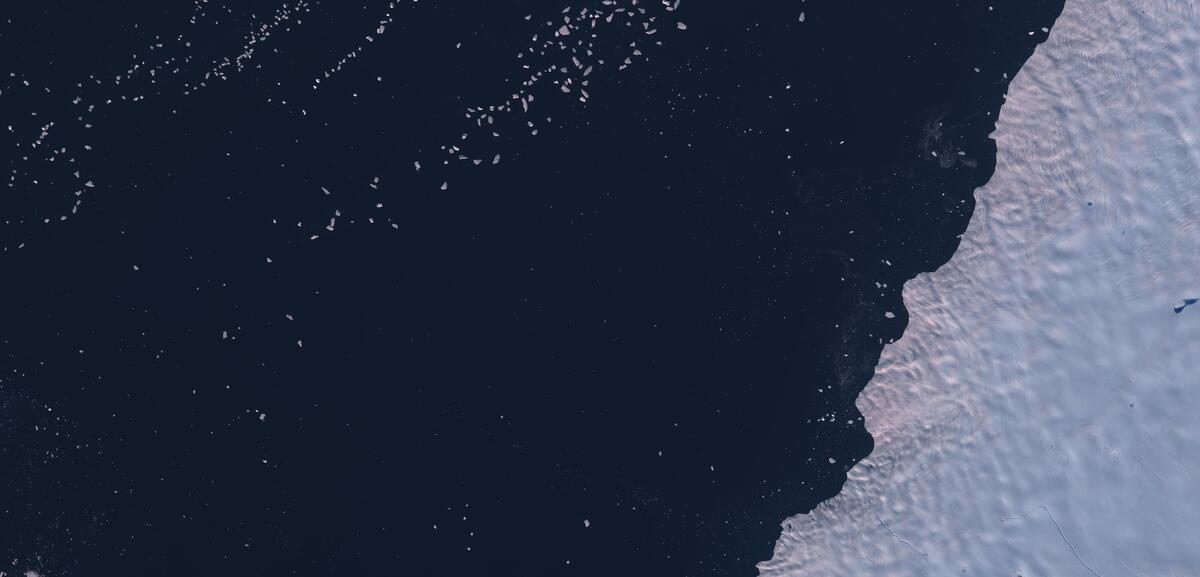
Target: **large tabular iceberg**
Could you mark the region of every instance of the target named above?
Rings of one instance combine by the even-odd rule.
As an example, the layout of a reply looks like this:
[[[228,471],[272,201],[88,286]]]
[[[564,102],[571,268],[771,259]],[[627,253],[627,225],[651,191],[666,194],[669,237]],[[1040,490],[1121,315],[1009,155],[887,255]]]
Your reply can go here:
[[[955,257],[938,271],[915,278],[903,291],[912,320],[903,339],[886,349],[874,379],[857,402],[876,441],[875,452],[853,469],[843,492],[810,513],[788,519],[773,560],[759,566],[764,575],[839,577],[933,575],[1200,576],[1200,308],[1174,309],[1200,291],[1200,2],[1180,0],[1070,0],[1052,33],[1014,80],[997,128],[998,164],[994,178],[980,191],[974,216]]]

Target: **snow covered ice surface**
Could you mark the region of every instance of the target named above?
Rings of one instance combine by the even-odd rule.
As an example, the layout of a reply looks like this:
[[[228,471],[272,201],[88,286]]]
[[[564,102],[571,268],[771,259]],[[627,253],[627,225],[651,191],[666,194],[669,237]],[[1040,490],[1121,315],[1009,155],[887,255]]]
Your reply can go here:
[[[903,338],[885,350],[875,377],[857,402],[876,441],[875,451],[852,470],[843,492],[808,514],[787,519],[773,559],[760,565],[761,574],[776,577],[1007,575],[1040,576],[1200,576],[1200,363],[1200,309],[1173,310],[1184,299],[1200,296],[1200,2],[1193,0],[1069,0],[1051,35],[1015,78],[997,127],[998,157],[995,177],[977,193],[976,211],[955,257],[938,271],[913,279],[903,292],[912,320]]]

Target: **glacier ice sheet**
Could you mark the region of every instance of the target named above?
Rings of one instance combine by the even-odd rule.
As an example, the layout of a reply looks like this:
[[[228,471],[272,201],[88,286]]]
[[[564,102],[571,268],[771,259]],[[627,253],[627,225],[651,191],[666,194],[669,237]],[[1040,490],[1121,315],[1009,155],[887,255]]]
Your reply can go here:
[[[978,192],[975,214],[952,261],[908,283],[903,294],[912,319],[903,339],[885,349],[874,378],[857,401],[877,448],[852,470],[843,492],[810,513],[788,519],[772,560],[760,564],[761,574],[773,577],[1008,575],[1069,577],[1094,575],[1169,576],[1200,575],[1200,339],[1200,309],[1173,310],[1181,300],[1200,293],[1200,3],[1188,0],[1069,0],[1053,31],[1015,78],[997,126],[998,157],[996,175]]]

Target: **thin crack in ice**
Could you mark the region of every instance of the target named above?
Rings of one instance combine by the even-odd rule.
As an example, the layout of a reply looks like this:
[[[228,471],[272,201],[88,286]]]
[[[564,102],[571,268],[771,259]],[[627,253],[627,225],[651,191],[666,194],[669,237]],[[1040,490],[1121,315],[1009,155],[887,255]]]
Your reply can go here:
[[[915,546],[913,543],[901,537],[876,513],[876,518],[879,522],[897,541],[906,545],[915,552],[919,554],[924,559],[928,560],[928,554]]]
[[[1044,505],[1038,505],[1019,515],[1002,518],[1001,522],[1009,521],[1023,518],[1039,509],[1045,511],[1062,539],[1069,547],[1077,561],[1090,572],[1097,577],[1102,576],[1090,566],[1082,559],[1073,543],[1069,539],[1049,508]]]

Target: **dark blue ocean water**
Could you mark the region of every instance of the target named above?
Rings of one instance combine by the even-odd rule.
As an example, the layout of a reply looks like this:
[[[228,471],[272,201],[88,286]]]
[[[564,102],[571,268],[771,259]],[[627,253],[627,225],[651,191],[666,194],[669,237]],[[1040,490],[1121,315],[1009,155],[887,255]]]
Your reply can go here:
[[[585,78],[567,53],[533,54],[565,16],[561,2],[314,2],[263,31],[283,2],[93,2],[13,2],[0,9],[0,109],[9,125],[0,242],[0,556],[9,575],[33,569],[45,575],[593,575],[750,576],[769,557],[782,520],[838,493],[848,469],[873,446],[854,404],[885,343],[900,337],[907,320],[900,297],[902,282],[949,259],[973,209],[972,191],[992,173],[996,146],[989,138],[1008,82],[1054,22],[1063,1],[683,3],[673,12],[653,3],[614,31],[575,30],[576,58],[606,61]],[[511,97],[537,67],[569,69],[571,93],[545,83],[526,114]],[[576,24],[581,9],[614,10],[592,1],[569,6]],[[504,114],[486,107],[505,102],[518,110]]]

